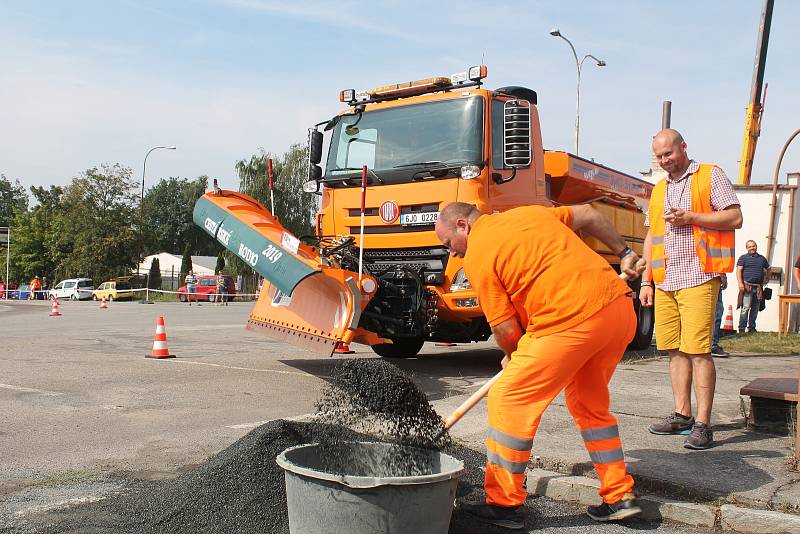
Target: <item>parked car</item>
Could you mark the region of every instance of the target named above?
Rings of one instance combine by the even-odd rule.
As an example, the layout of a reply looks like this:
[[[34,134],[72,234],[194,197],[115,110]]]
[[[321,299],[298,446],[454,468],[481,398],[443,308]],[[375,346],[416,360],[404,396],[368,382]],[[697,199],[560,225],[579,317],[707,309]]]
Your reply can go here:
[[[214,299],[214,295],[216,291],[216,276],[212,275],[197,276],[196,291],[192,299],[207,301]],[[228,294],[225,298],[226,303],[234,299],[236,293],[235,282],[232,276],[227,275],[223,275],[226,289]],[[188,293],[186,285],[179,287],[177,297],[182,302],[186,302]]]
[[[130,282],[127,280],[119,280],[115,279],[104,282],[96,289],[93,292],[93,300],[97,301],[104,298],[109,301],[121,300],[125,299],[130,300],[133,298],[133,293]]]
[[[13,290],[9,290],[9,299],[22,300],[28,300],[30,297],[30,285],[26,284],[24,284]]]
[[[49,291],[50,300],[54,298],[76,300],[88,300],[92,298],[94,289],[92,280],[88,278],[75,278],[64,280],[58,283],[54,288]]]

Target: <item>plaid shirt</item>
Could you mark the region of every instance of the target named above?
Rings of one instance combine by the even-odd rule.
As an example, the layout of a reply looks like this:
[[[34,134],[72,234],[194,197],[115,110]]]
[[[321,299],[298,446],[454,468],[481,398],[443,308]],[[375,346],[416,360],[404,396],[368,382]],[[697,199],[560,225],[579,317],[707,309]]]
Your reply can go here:
[[[716,277],[724,276],[723,273],[704,273],[697,256],[692,224],[674,228],[670,223],[665,222],[664,248],[666,263],[665,279],[655,286],[664,291],[674,291],[700,285]],[[693,174],[698,170],[699,164],[692,160],[684,175],[676,180],[666,177],[667,185],[664,201],[663,212],[667,213],[670,207],[691,210],[691,194]],[[723,170],[715,165],[711,175],[711,206],[714,211],[719,211],[734,205],[740,204],[733,190],[732,184]],[[649,227],[649,208],[645,215],[645,226]]]

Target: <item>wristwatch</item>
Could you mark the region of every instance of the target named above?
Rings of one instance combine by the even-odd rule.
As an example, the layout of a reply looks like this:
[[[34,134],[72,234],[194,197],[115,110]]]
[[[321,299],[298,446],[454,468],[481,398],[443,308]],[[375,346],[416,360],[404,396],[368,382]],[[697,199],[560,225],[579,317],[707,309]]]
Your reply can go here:
[[[622,251],[618,253],[618,257],[621,259],[634,252],[629,246],[626,246]]]

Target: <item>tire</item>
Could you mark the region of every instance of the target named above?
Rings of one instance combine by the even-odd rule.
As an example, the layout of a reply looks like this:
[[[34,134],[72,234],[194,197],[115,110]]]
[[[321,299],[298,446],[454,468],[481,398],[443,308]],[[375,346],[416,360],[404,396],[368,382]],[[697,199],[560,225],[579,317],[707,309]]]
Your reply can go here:
[[[390,358],[408,358],[416,356],[421,349],[424,343],[424,338],[403,338],[394,340],[392,344],[381,344],[371,346],[372,350],[381,357]]]
[[[634,290],[636,295],[633,299],[633,305],[637,320],[636,329],[634,337],[628,346],[628,350],[643,350],[648,348],[651,344],[654,331],[654,307],[643,307],[638,299],[639,285],[638,279],[635,284],[630,284]]]
[[[179,301],[182,302],[186,302],[186,294],[184,293],[180,293],[179,296]]]
[[[79,300],[77,295],[76,294],[72,294],[70,297],[70,300],[73,301],[77,301]]]

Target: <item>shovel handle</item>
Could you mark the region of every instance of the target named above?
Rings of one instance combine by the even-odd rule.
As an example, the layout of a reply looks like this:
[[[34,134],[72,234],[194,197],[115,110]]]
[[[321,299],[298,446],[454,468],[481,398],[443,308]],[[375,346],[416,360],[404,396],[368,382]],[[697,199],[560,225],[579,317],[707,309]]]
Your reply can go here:
[[[485,396],[486,396],[489,390],[502,375],[502,371],[500,371],[480,388],[474,393],[451,414],[447,418],[444,423],[445,429],[449,429],[458,421]]]

